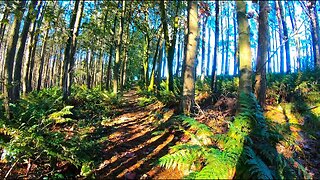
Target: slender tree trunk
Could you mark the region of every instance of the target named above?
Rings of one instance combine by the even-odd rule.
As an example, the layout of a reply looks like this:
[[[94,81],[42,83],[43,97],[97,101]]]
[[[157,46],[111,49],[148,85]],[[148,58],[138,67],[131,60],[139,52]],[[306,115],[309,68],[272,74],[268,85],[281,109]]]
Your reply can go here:
[[[229,13],[229,9],[227,9],[227,23],[226,27],[227,25],[226,30],[226,52],[225,67],[225,74],[228,75],[229,75],[229,34],[230,36],[229,29],[229,22],[230,24],[229,18],[230,20]]]
[[[268,1],[259,1],[259,7],[260,11],[259,15],[258,40],[258,46],[257,63],[256,67],[255,86],[255,94],[258,100],[260,105],[263,107],[265,106],[266,96],[266,69],[265,62],[266,62],[268,58],[269,36],[268,14]]]
[[[186,40],[187,40],[186,45],[185,57],[183,71],[183,80],[182,87],[183,87],[181,103],[181,108],[183,113],[188,115],[193,111],[195,100],[194,101],[195,95],[195,61],[197,48],[198,28],[198,17],[197,2],[195,1],[188,1],[188,16],[187,18],[188,32]]]
[[[120,61],[120,56],[121,52],[119,51],[121,50],[122,36],[123,32],[124,16],[126,8],[126,1],[122,0],[121,7],[122,5],[121,17],[120,24],[119,22],[119,27],[117,32],[117,36],[116,49],[115,61],[113,73],[114,73],[114,77],[112,81],[113,81],[113,93],[117,95],[117,94],[119,90],[119,71],[121,62]],[[120,6],[120,0],[118,6],[119,8]]]
[[[234,48],[235,48],[233,56],[234,60],[234,68],[233,75],[238,75],[239,66],[238,57],[239,52],[238,54],[237,36],[237,26],[236,26],[237,24],[236,19],[237,21],[236,13],[232,13],[234,14],[233,18],[233,22],[234,26],[233,25],[234,37]]]
[[[206,71],[205,60],[205,37],[206,27],[207,21],[207,17],[203,16],[204,20],[203,19],[202,30],[202,45],[201,49],[202,51],[201,56],[202,54],[201,58],[202,56],[201,65],[201,77],[200,79],[203,83],[205,76]]]
[[[63,66],[62,83],[63,99],[66,101],[68,97],[71,84],[68,85],[68,78],[72,79],[72,77],[70,77],[69,70],[73,68],[71,64],[74,60],[73,61],[74,57],[73,57],[75,50],[76,42],[76,38],[78,30],[79,25],[81,20],[82,6],[83,3],[82,0],[76,0],[71,19],[69,27],[70,31],[65,50],[65,53]]]
[[[13,68],[16,51],[16,46],[18,41],[19,35],[19,31],[21,23],[21,20],[24,12],[23,8],[25,5],[25,1],[19,1],[17,5],[17,9],[14,16],[14,20],[10,30],[9,35],[8,42],[7,53],[5,61],[5,73],[6,77],[5,78],[4,99],[4,105],[6,113],[7,118],[10,119],[11,115],[10,112],[9,103],[11,103],[13,99],[13,82],[12,84],[13,78]]]
[[[149,72],[149,52],[150,42],[148,34],[146,34],[145,37],[145,41],[143,49],[144,53],[143,64],[143,76],[144,88],[146,88],[148,86],[149,80],[148,76]]]
[[[159,51],[159,47],[162,39],[160,33],[157,41],[156,48],[156,49],[153,59],[153,63],[151,73],[150,83],[148,89],[149,93],[150,92],[154,90],[155,72],[155,68],[158,56]]]
[[[311,33],[312,39],[313,51],[314,67],[320,67],[320,32],[318,16],[316,8],[316,1],[313,1],[311,0],[309,4],[308,9],[310,17],[311,27]]]
[[[109,55],[107,71],[106,90],[110,90],[111,81],[112,69],[111,70],[112,64],[112,60],[114,49],[115,40],[115,36],[114,35],[110,43]],[[117,16],[115,16],[114,19],[114,23],[112,28],[112,32],[115,32],[116,28],[117,20]]]
[[[87,50],[86,61],[85,65],[86,67],[86,84],[88,89],[91,89],[91,78],[89,70],[90,69],[89,65],[91,62],[91,50],[89,49]]]
[[[214,53],[212,69],[211,89],[212,92],[215,92],[217,90],[216,81],[217,61],[219,42],[219,0],[215,0],[215,18],[216,16],[215,23],[215,38]]]
[[[279,27],[280,45],[281,46],[280,49],[280,73],[284,73],[284,64],[285,66],[284,59],[284,53],[285,49],[284,51],[283,40],[285,39],[284,36],[283,32],[284,34],[283,27],[280,6],[281,2],[279,1],[275,1],[275,6],[278,23]]]
[[[209,75],[210,64],[211,54],[211,28],[209,25],[208,30],[208,42],[207,57],[207,62],[206,73],[208,77]],[[210,20],[209,22],[211,22]]]
[[[240,75],[239,84],[239,94],[243,93],[248,94],[252,92],[252,84],[251,77],[252,73],[251,56],[250,37],[250,33],[248,21],[246,14],[246,2],[242,0],[238,0],[240,1],[236,1],[237,11],[238,32],[239,36],[239,59],[240,57],[239,64]]]
[[[43,40],[43,42],[41,50],[40,67],[38,72],[38,79],[37,90],[38,92],[41,88],[42,82],[43,71],[44,67],[45,55],[47,43],[48,36],[49,30],[51,28],[47,27],[46,28]]]
[[[32,19],[31,15],[32,16],[33,15],[35,7],[36,7],[37,1],[35,0],[30,3],[28,13],[24,22],[24,26],[21,34],[20,45],[19,49],[18,50],[15,63],[14,76],[13,96],[13,102],[14,102],[20,99],[21,78],[21,77],[23,56],[26,44],[27,37],[31,23]]]

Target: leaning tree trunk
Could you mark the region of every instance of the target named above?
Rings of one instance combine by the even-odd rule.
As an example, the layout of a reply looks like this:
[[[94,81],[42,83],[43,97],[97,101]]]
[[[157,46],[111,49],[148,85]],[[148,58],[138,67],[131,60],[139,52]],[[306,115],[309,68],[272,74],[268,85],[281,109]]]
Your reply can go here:
[[[265,106],[266,94],[266,63],[268,58],[269,36],[268,14],[268,1],[259,1],[259,8],[260,10],[258,24],[259,24],[258,31],[258,44],[257,63],[256,67],[255,86],[255,94],[261,106],[263,107]]]
[[[195,1],[188,1],[188,15],[187,19],[188,31],[186,40],[186,47],[183,71],[182,94],[181,105],[181,109],[183,113],[188,115],[193,111],[195,100],[195,61],[197,48],[198,28],[198,19],[197,2]]]
[[[316,7],[316,2],[314,1],[310,1],[308,8],[311,22],[311,32],[313,49],[314,65],[316,67],[320,67],[320,32],[318,18]]]

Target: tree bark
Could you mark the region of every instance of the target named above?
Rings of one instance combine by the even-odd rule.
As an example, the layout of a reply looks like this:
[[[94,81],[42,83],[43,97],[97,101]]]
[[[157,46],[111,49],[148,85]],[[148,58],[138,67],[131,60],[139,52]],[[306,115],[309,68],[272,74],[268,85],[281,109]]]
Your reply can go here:
[[[20,99],[21,79],[22,63],[24,55],[24,49],[25,51],[27,37],[31,23],[34,10],[36,6],[37,2],[36,0],[30,2],[28,13],[24,22],[24,26],[21,34],[20,45],[19,49],[18,50],[15,63],[14,76],[13,98],[13,102],[14,102]]]
[[[16,51],[16,46],[18,41],[19,35],[19,31],[21,23],[21,20],[24,12],[23,8],[25,5],[25,1],[19,1],[17,5],[17,9],[14,16],[14,20],[10,30],[9,35],[8,42],[7,52],[5,62],[5,75],[6,75],[5,79],[4,98],[4,105],[6,113],[7,118],[10,119],[11,115],[10,112],[9,103],[11,103],[13,99],[13,68]]]
[[[311,31],[313,50],[314,66],[316,67],[320,67],[320,33],[318,17],[316,7],[316,2],[311,0],[312,1],[309,1],[308,11],[309,11],[311,26]]]
[[[239,68],[240,72],[239,87],[239,94],[243,93],[248,94],[252,92],[252,82],[251,78],[252,72],[252,68],[251,61],[252,59],[250,43],[250,33],[248,21],[246,13],[246,2],[242,0],[238,0],[240,1],[236,1],[237,11],[238,32],[239,36]]]
[[[41,50],[41,54],[39,71],[38,76],[37,90],[38,92],[41,88],[42,82],[43,70],[44,68],[45,54],[47,43],[48,36],[49,30],[51,28],[47,27],[46,28],[43,40],[43,42]]]
[[[265,107],[266,95],[266,65],[265,63],[268,59],[269,36],[268,14],[268,1],[259,1],[259,8],[260,10],[258,24],[259,24],[258,29],[258,44],[257,63],[256,67],[255,86],[255,94],[261,107]]]
[[[215,33],[215,37],[214,54],[213,59],[212,72],[211,87],[211,91],[214,92],[217,90],[216,81],[217,65],[216,67],[217,61],[219,42],[219,0],[215,0]]]
[[[181,107],[183,113],[187,115],[188,115],[193,111],[195,100],[195,64],[197,41],[199,37],[198,36],[198,17],[197,2],[195,1],[188,1],[188,16],[187,18],[188,32],[186,40],[187,40],[186,45],[185,57],[183,71],[183,79],[182,86],[183,88],[182,92]]]

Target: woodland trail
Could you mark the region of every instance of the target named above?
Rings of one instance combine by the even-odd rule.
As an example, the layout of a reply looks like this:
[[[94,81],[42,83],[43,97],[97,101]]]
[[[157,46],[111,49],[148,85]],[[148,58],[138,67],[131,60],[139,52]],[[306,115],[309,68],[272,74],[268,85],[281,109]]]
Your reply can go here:
[[[108,136],[109,143],[105,146],[102,154],[103,162],[98,166],[94,172],[98,179],[109,179],[120,178],[129,179],[152,178],[157,178],[158,174],[161,173],[162,169],[156,165],[157,160],[168,152],[170,144],[172,145],[179,140],[179,134],[169,130],[164,124],[174,114],[174,110],[165,108],[161,103],[154,103],[144,107],[140,107],[137,103],[139,97],[134,90],[132,90],[124,94],[122,101],[122,105],[118,108],[114,110],[114,114],[118,114],[117,116],[111,119],[110,123],[105,125],[113,129]],[[168,178],[174,178],[170,172]],[[176,174],[177,178],[182,177],[178,174]],[[161,178],[166,178],[163,174]]]

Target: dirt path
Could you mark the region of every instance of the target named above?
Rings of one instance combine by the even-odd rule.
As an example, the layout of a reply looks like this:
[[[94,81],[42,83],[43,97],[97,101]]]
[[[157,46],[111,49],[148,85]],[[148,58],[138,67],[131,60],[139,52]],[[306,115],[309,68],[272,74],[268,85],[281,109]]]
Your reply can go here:
[[[111,120],[108,126],[116,129],[108,136],[109,142],[104,149],[102,157],[103,161],[95,171],[95,176],[99,179],[106,179],[123,178],[127,179],[154,178],[163,170],[156,166],[157,160],[168,152],[170,146],[174,144],[179,139],[176,134],[171,131],[166,127],[162,125],[173,115],[174,110],[165,108],[161,103],[154,103],[145,107],[141,107],[137,104],[139,96],[132,90],[123,95],[122,106],[115,110],[115,114],[120,114]]]

